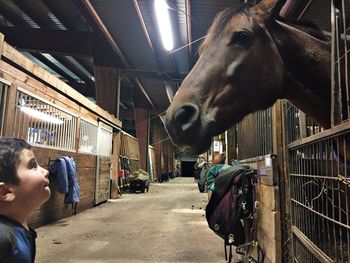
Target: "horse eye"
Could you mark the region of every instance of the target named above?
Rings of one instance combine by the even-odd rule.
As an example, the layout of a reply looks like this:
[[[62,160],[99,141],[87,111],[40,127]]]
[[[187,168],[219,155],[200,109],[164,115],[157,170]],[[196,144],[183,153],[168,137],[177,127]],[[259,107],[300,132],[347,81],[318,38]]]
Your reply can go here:
[[[235,32],[232,37],[230,43],[229,41],[229,45],[235,45],[244,46],[242,47],[248,46],[251,40],[252,36],[252,34],[250,32],[246,31],[237,31],[239,32]]]

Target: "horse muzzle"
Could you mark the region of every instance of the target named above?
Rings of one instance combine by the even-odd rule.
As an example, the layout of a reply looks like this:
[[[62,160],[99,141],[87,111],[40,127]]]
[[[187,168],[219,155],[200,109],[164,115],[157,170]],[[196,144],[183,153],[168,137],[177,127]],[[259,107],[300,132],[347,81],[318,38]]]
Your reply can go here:
[[[168,133],[173,143],[179,147],[184,149],[187,151],[195,153],[201,153],[207,150],[210,146],[211,140],[211,136],[206,136],[206,132],[202,128],[199,108],[194,104],[188,103],[175,108],[176,107],[170,107],[167,111],[165,119],[165,126]]]

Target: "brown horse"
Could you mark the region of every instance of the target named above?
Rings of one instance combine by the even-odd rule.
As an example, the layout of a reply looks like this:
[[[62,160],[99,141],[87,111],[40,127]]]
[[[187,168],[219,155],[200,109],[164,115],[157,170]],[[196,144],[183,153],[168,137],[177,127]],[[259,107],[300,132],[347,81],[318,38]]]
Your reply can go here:
[[[180,147],[190,149],[196,153],[204,152],[210,145],[212,137],[219,134],[240,121],[248,114],[272,106],[277,99],[285,98],[312,117],[324,127],[329,128],[331,124],[331,50],[330,42],[317,30],[308,25],[285,21],[274,14],[273,9],[275,3],[267,4],[263,2],[251,8],[244,4],[231,7],[219,13],[208,32],[200,51],[200,56],[195,66],[183,82],[167,111],[165,122],[166,128],[173,142]]]

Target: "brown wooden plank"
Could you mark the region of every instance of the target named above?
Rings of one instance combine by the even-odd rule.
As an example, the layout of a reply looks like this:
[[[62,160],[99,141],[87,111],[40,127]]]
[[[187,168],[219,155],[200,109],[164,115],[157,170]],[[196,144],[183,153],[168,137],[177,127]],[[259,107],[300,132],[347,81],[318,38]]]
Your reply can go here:
[[[3,47],[4,40],[4,36],[1,32],[0,35],[0,59],[1,59]]]
[[[80,109],[79,105],[75,103],[66,97],[58,93],[45,85],[41,82],[38,81],[19,70],[4,62],[0,60],[0,70],[2,77],[8,80],[13,83],[13,84],[17,89],[17,86],[21,87],[36,95],[41,97],[63,108],[68,107],[72,109],[76,112]]]
[[[53,75],[49,73],[31,61],[23,55],[18,51],[9,45],[5,41],[3,47],[3,51],[2,55],[23,68],[30,72],[44,81],[48,83],[67,96],[72,100],[76,102],[83,107],[85,107],[96,113],[96,114],[109,121],[115,125],[121,128],[121,122],[117,119],[104,110],[99,107],[82,95]]]

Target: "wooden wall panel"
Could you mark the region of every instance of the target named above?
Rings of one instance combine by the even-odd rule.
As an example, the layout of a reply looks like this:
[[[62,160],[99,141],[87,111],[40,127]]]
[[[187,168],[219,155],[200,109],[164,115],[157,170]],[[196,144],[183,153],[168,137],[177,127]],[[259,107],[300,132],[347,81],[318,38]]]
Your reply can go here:
[[[109,157],[99,157],[99,176],[97,182],[97,186],[96,191],[97,189],[96,197],[96,201],[95,199],[96,204],[107,201],[110,197],[110,172],[111,158]]]
[[[95,177],[96,175],[96,156],[90,155],[85,155],[76,153],[60,151],[52,149],[34,147],[34,151],[39,164],[48,170],[49,166],[50,160],[54,160],[61,156],[69,156],[73,157],[77,164],[78,180],[80,187],[80,201],[76,208],[78,213],[94,206]],[[29,223],[35,227],[42,225],[73,215],[72,205],[64,203],[64,195],[57,191],[57,178],[51,174],[49,176],[51,193],[51,197],[41,208],[36,210],[29,218]]]

